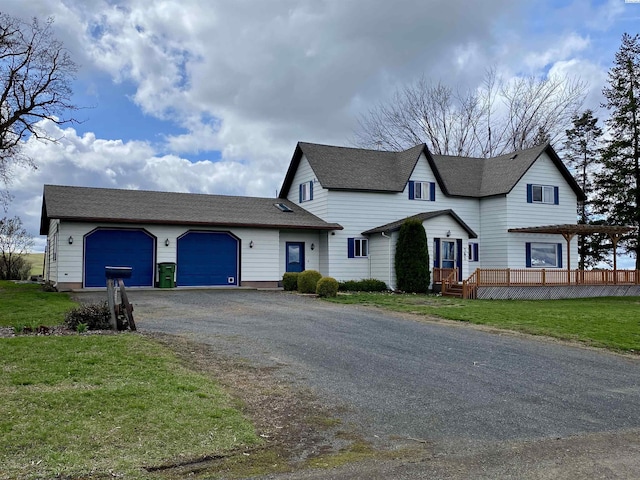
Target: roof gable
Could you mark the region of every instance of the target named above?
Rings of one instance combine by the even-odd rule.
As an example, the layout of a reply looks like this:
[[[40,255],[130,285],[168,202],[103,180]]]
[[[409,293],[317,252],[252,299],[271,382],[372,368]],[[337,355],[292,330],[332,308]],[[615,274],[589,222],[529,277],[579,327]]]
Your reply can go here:
[[[448,196],[478,198],[508,194],[543,153],[547,154],[580,200],[584,199],[584,194],[571,174],[550,145],[546,144],[491,158],[479,158],[436,155],[432,155],[423,143],[402,152],[383,151],[331,146],[299,142],[295,151],[280,192],[279,197],[286,198],[303,155],[305,156],[322,187],[331,190],[371,191],[396,193],[403,191],[416,165],[421,153],[424,153],[442,191]]]
[[[40,234],[44,235],[48,233],[49,219],[56,219],[88,222],[169,224],[238,227],[280,228],[330,230],[342,230],[340,225],[326,222],[297,205],[282,199],[149,191],[139,190],[127,190],[66,186],[46,185],[44,187]],[[275,204],[284,204],[291,212],[284,211]]]
[[[469,238],[477,238],[477,234],[451,209],[444,210],[441,210],[421,213],[395,221],[363,232],[362,235],[369,235],[377,233],[398,231],[406,220],[417,220],[421,222],[444,215],[450,216],[469,234]]]
[[[326,189],[333,190],[372,191],[381,192],[399,192],[403,191],[422,152],[428,152],[424,144],[416,146],[401,152],[383,151],[323,145],[303,142],[299,142],[297,146],[279,194],[279,198],[286,198],[292,185],[293,179],[304,154],[321,186]]]

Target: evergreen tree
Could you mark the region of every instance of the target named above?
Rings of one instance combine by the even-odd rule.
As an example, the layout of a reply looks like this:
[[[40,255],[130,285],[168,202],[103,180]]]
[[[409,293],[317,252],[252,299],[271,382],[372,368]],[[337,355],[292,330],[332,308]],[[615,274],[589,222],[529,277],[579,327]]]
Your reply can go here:
[[[622,44],[615,56],[614,64],[609,72],[608,79],[609,86],[602,89],[606,100],[602,105],[611,111],[611,116],[606,123],[611,136],[602,150],[602,169],[597,176],[596,183],[599,190],[594,206],[597,213],[604,215],[610,224],[640,226],[640,35],[631,36],[625,33],[622,38]],[[620,245],[628,252],[636,257],[636,269],[640,270],[640,231],[635,231],[621,239]]]
[[[573,171],[578,183],[585,194],[585,200],[578,203],[578,224],[593,224],[591,203],[594,192],[594,169],[600,165],[599,151],[602,134],[602,129],[597,125],[598,119],[593,116],[592,110],[588,109],[580,115],[576,115],[572,118],[573,128],[566,130],[566,139],[564,143],[564,150],[566,163]],[[605,252],[601,244],[602,237],[596,234],[587,236],[583,235],[579,237],[579,253],[580,257],[579,268],[583,269],[587,266],[592,266],[604,260]]]
[[[430,279],[429,258],[426,233],[421,222],[417,220],[406,220],[400,228],[398,240],[396,244],[395,262],[396,274],[397,288],[402,291],[414,293],[426,293],[430,283]]]

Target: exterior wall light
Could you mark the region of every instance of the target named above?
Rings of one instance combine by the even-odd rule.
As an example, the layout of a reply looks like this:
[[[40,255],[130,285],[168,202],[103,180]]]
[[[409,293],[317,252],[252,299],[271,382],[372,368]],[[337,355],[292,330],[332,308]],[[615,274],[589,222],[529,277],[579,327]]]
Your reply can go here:
[[[254,242],[252,241],[250,241],[249,246],[249,248],[253,248],[254,244]]]
[[[69,235],[68,242],[70,245],[73,244],[73,238],[74,237],[70,236]]]
[[[315,249],[315,245],[313,242],[310,247],[312,251]]]
[[[167,238],[164,243],[166,244],[164,245],[168,247],[170,244],[170,240]]]
[[[446,237],[450,237],[451,236],[451,232],[449,229],[446,233]]]

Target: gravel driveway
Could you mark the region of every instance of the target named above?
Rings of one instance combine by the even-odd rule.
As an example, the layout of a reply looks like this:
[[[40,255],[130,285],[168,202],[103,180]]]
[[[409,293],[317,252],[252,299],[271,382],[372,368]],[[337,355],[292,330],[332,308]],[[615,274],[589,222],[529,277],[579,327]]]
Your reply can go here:
[[[506,476],[517,478],[582,478],[586,475],[604,478],[640,478],[640,359],[523,336],[492,332],[462,324],[423,321],[370,308],[334,305],[317,299],[280,292],[232,290],[130,291],[129,296],[135,307],[136,322],[140,330],[184,335],[212,346],[218,352],[262,366],[278,366],[279,373],[310,389],[324,402],[339,407],[344,424],[354,425],[364,438],[383,448],[416,441],[430,445],[429,461],[371,464],[372,471],[346,468],[325,478],[375,478],[374,471],[382,478],[419,478],[428,473],[438,478],[490,478]],[[285,478],[319,478],[315,472],[302,472]]]

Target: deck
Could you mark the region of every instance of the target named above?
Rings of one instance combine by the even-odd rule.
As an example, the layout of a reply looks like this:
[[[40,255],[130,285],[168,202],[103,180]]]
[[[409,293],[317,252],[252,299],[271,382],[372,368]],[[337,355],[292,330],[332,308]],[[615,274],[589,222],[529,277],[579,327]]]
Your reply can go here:
[[[472,275],[461,283],[457,281],[457,269],[434,269],[434,284],[441,284],[441,294],[466,298],[502,298],[525,299],[578,298],[604,296],[633,296],[640,295],[640,270],[591,270],[533,269],[476,269]]]

